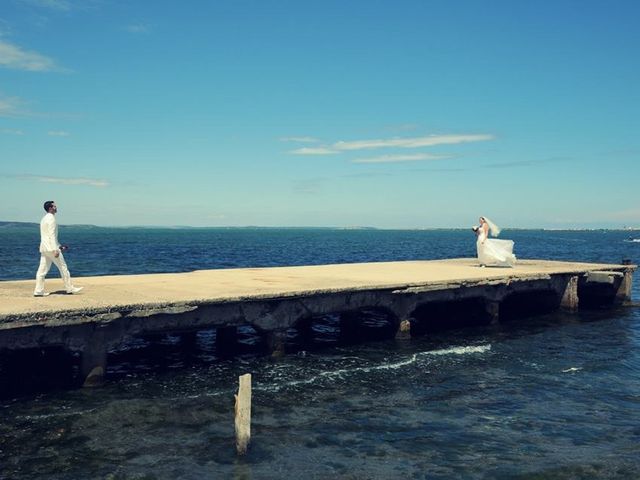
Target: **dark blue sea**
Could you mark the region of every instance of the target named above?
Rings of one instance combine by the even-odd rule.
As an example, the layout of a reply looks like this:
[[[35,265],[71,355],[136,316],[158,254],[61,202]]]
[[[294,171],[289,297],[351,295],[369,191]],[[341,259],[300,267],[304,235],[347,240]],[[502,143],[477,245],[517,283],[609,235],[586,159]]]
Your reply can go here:
[[[123,351],[110,368],[106,385],[96,389],[60,389],[0,399],[0,479],[445,479],[640,479],[640,307],[632,306],[606,310],[585,310],[576,314],[556,313],[488,327],[453,330],[407,340],[391,340],[353,345],[328,342],[326,347],[278,358],[249,354],[223,359],[217,357],[209,332],[200,332],[189,356],[182,351],[179,336],[141,340],[128,348],[148,353],[137,356]],[[71,245],[66,257],[73,276],[188,271],[202,269],[474,257],[476,240],[470,230],[407,231],[316,229],[175,229],[61,227],[61,242]],[[619,263],[624,259],[640,262],[640,232],[505,230],[500,237],[514,239],[517,257]],[[38,227],[0,228],[0,280],[32,279],[38,264]],[[235,455],[233,409],[238,374],[253,373],[252,443],[246,457]],[[639,281],[636,277],[632,296],[640,302]]]

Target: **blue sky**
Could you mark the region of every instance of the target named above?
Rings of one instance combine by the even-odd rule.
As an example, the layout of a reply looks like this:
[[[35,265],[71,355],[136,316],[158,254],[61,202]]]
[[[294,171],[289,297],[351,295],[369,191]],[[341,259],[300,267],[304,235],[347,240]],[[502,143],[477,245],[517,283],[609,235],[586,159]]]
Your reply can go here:
[[[57,200],[60,223],[90,223],[100,225],[287,226],[373,226],[387,228],[467,227],[485,214],[504,227],[605,227],[640,226],[640,28],[640,1],[373,1],[248,1],[2,0],[0,11],[0,220],[39,221],[44,199]]]

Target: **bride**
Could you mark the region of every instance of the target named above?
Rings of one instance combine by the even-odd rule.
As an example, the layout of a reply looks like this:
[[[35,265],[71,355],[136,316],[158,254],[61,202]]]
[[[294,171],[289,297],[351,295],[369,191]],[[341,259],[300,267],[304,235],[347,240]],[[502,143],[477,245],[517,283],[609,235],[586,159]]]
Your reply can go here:
[[[485,217],[479,217],[480,226],[473,228],[477,236],[477,254],[481,267],[490,266],[513,267],[516,262],[516,257],[513,253],[514,242],[511,240],[505,240],[489,238],[489,233],[496,238],[500,232],[499,227]]]

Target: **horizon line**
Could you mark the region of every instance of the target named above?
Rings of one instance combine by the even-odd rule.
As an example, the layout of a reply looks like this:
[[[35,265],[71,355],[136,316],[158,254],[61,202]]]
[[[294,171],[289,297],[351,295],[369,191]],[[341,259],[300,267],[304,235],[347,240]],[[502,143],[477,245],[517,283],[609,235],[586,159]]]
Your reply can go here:
[[[60,224],[60,228],[75,227],[112,228],[139,228],[198,229],[305,229],[350,230],[401,230],[410,231],[433,230],[470,230],[472,226],[411,227],[382,227],[361,225],[343,226],[323,226],[303,225],[299,226],[289,225],[281,225],[277,226],[267,225],[209,225],[205,226],[183,225],[142,225],[138,224],[126,225],[103,225],[80,223],[73,223],[69,224]],[[511,227],[505,226],[501,230],[537,230],[560,231],[587,231],[600,230],[623,231],[636,231],[640,230],[640,226],[632,226],[609,227],[603,226],[581,227]],[[0,228],[5,228],[3,224],[14,224],[37,225],[39,222],[0,220]]]

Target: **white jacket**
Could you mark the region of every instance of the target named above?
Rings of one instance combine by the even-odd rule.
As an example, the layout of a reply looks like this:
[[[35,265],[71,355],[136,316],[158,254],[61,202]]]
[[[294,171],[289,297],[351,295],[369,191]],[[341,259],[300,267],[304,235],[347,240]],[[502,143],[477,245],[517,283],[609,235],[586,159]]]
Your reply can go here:
[[[40,223],[40,227],[41,241],[39,249],[40,253],[49,252],[54,252],[59,249],[60,245],[58,241],[58,229],[55,215],[51,213],[47,213],[42,219]]]

